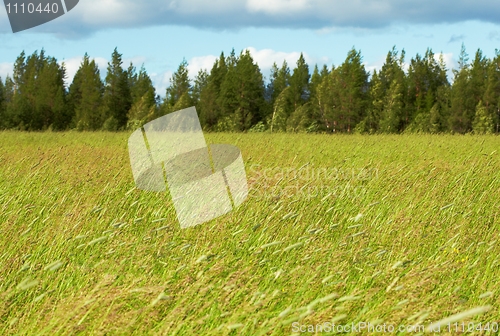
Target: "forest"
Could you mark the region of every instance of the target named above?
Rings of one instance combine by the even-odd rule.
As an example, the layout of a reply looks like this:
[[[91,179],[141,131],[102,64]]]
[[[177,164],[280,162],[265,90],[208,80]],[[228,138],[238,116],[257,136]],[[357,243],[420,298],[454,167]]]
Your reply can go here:
[[[435,133],[498,133],[500,120],[500,51],[496,50],[494,59],[486,58],[479,48],[470,62],[463,44],[457,69],[453,69],[454,78],[450,82],[442,55],[438,57],[428,48],[423,56],[418,54],[405,65],[405,51],[390,50],[380,71],[368,72],[362,62],[361,52],[353,47],[342,64],[310,69],[302,54],[292,70],[285,60],[281,66],[275,63],[272,67],[270,78],[266,81],[259,67],[246,49],[237,55],[234,50],[227,56],[222,52],[210,71],[200,70],[193,81],[188,76],[188,63],[184,59],[172,77],[162,100],[143,65],[139,70],[131,63],[127,69],[116,47],[112,53],[105,77],[101,75],[96,62],[86,53],[70,85],[65,87],[66,68],[64,64],[47,55],[43,49],[27,56],[24,51],[16,59],[12,75],[0,81],[0,129],[31,131],[61,131],[73,129],[80,131],[106,130],[111,131],[134,130],[157,117],[195,105],[204,131],[220,132],[288,132],[359,133],[363,134],[412,132]]]

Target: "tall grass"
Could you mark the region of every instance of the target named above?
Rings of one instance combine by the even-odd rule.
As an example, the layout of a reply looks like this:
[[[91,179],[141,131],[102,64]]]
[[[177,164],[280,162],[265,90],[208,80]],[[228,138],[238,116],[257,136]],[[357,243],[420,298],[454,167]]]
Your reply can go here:
[[[314,325],[332,321],[336,323],[420,324],[430,326],[437,321],[498,322],[500,205],[500,138],[494,136],[408,135],[346,136],[283,134],[206,134],[207,142],[234,144],[241,149],[247,170],[250,192],[248,198],[238,209],[207,223],[181,230],[169,194],[135,189],[126,148],[128,133],[30,133],[0,132],[0,334],[47,335],[87,334],[178,335],[291,335],[293,322]],[[284,178],[275,167],[299,170],[329,168],[345,171],[360,170],[378,172],[365,179],[349,176],[302,178]],[[331,186],[328,192],[315,194],[314,187]],[[298,186],[292,193],[279,192],[288,186]],[[276,169],[266,176],[262,174],[265,168]],[[355,195],[354,189],[365,191]]]

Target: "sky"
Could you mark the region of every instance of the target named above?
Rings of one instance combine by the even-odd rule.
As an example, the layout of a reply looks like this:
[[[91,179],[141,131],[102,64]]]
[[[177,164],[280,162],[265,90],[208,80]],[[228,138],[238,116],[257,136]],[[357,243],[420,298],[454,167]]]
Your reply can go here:
[[[339,66],[353,47],[361,52],[365,68],[371,72],[382,67],[388,52],[395,46],[398,51],[405,50],[407,64],[417,53],[423,56],[429,47],[438,56],[442,54],[447,66],[450,82],[453,78],[452,69],[458,67],[458,57],[463,43],[472,62],[479,48],[487,58],[493,58],[500,47],[500,2],[491,0],[466,1],[462,0],[420,1],[398,0],[157,0],[140,1],[120,0],[80,0],[76,7],[59,18],[34,28],[16,33],[12,32],[5,7],[0,8],[0,77],[4,80],[12,71],[14,61],[23,50],[28,55],[43,48],[47,54],[66,64],[67,73],[66,83],[71,82],[86,52],[96,61],[104,78],[108,62],[115,47],[122,54],[125,69],[131,62],[139,69],[143,63],[159,94],[164,97],[172,75],[184,59],[188,62],[190,78],[194,78],[200,69],[210,70],[216,58],[223,52],[227,55],[234,49],[237,54],[248,48],[268,82],[271,65],[275,62],[280,66],[285,59],[292,70],[302,52],[312,72],[316,63],[320,68],[325,64]]]

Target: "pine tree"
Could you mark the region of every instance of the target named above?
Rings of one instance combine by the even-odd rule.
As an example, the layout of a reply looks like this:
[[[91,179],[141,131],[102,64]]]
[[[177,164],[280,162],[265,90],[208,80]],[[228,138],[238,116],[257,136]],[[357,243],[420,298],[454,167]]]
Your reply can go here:
[[[7,129],[15,127],[15,124],[12,119],[12,115],[9,112],[9,105],[11,107],[14,94],[14,89],[15,85],[13,81],[9,75],[6,76],[3,94],[3,112],[2,121],[3,127]]]
[[[265,115],[262,113],[265,101],[264,98],[264,88],[263,77],[257,64],[255,64],[248,50],[235,57],[232,53],[227,60],[228,70],[223,82],[221,86],[218,104],[225,119],[230,119],[235,131],[241,131],[248,130],[251,126],[264,119]]]
[[[335,133],[340,131],[337,123],[339,104],[340,106],[339,89],[339,78],[338,70],[332,65],[332,71],[322,79],[322,82],[318,86],[317,90],[318,104],[321,122],[318,122],[318,130]]]
[[[5,87],[1,77],[0,75],[0,130],[1,130],[5,127],[4,122],[5,118],[6,120],[5,111]]]
[[[91,60],[87,53],[86,53],[69,89],[68,99],[72,104],[74,111],[74,119],[72,124],[79,130],[96,130],[101,129],[107,115],[103,115],[104,94],[105,88],[100,76],[100,72],[95,60]]]
[[[307,64],[303,55],[302,52],[297,62],[292,75],[290,78],[291,96],[291,110],[287,112],[289,115],[296,110],[306,102],[308,101],[310,93],[309,83],[310,77],[308,64]]]
[[[107,130],[114,131],[125,128],[127,124],[127,116],[132,104],[132,99],[128,81],[128,72],[123,70],[122,65],[122,54],[118,53],[117,48],[115,48],[112,54],[112,59],[108,64],[107,73],[105,81],[106,85],[104,94],[103,111],[104,121],[103,128]]]
[[[379,129],[379,125],[382,114],[383,116],[384,105],[384,101],[385,93],[383,88],[383,84],[378,73],[375,69],[370,81],[369,92],[368,94],[370,103],[367,109],[366,115],[362,121],[356,126],[356,133],[367,133],[371,134],[376,133]]]
[[[319,71],[319,70],[316,64],[315,68],[311,77],[310,84],[310,94],[308,102],[307,113],[305,114],[301,113],[307,116],[310,120],[302,124],[301,128],[309,129],[309,127],[313,127],[311,129],[319,130],[322,121],[321,112],[319,108],[319,104],[318,89],[324,77],[328,75],[328,71],[327,67],[323,75]]]
[[[400,84],[397,78],[394,78],[388,91],[385,97],[384,108],[380,120],[380,130],[385,133],[397,133],[402,131],[402,122],[404,110],[404,105],[402,89]]]
[[[176,72],[172,76],[170,80],[170,85],[167,89],[166,94],[166,98],[163,104],[163,108],[164,112],[162,114],[173,112],[175,111],[174,107],[184,94],[186,93],[190,96],[192,89],[188,71],[188,65],[187,60],[183,59]]]
[[[209,74],[205,69],[201,69],[196,76],[194,82],[192,93],[192,100],[196,107],[199,112],[199,107],[201,95],[201,92],[205,89],[208,84],[208,80]]]
[[[222,117],[221,111],[217,101],[220,95],[221,85],[227,73],[226,60],[223,51],[219,57],[215,62],[207,79],[207,83],[200,92],[199,107],[198,111],[202,128],[206,130],[209,130],[214,128]]]
[[[434,133],[439,133],[443,131],[444,131],[445,125],[445,118],[442,116],[440,107],[438,102],[437,101],[431,109],[429,115],[429,123],[428,128],[429,132]]]
[[[14,64],[14,74],[13,91],[12,96],[7,104],[5,115],[4,124],[9,124],[13,127],[26,130],[38,130],[45,129],[52,125],[56,117],[54,108],[58,93],[61,89],[64,97],[64,82],[65,72],[64,63],[61,67],[53,57],[46,57],[43,49],[39,54],[36,50],[32,55],[26,57],[23,51]]]
[[[339,100],[335,118],[341,132],[352,132],[358,123],[363,119],[368,103],[368,75],[361,61],[361,53],[353,48],[348,53],[346,59],[338,69],[337,67],[338,79],[336,87]]]
[[[151,106],[150,104],[148,92],[146,92],[141,99],[134,103],[129,111],[128,115],[127,130],[135,130],[141,127],[148,122],[153,120],[155,118],[156,110],[156,106],[154,105]]]
[[[267,106],[265,121],[269,126],[273,117],[274,111],[274,107],[278,98],[283,91],[290,85],[290,81],[291,77],[290,70],[286,61],[284,60],[280,69],[274,62],[271,72],[270,82],[267,87],[267,94],[266,94],[268,102]],[[291,93],[288,89],[287,97],[284,101],[283,98],[280,104],[285,111],[291,111]]]
[[[278,97],[273,107],[273,114],[270,123],[270,128],[271,132],[282,132],[286,131],[288,115],[286,109],[288,105],[289,96],[291,95],[291,87],[289,86],[283,90]]]
[[[146,94],[146,99],[145,103],[148,109],[156,105],[156,92],[152,82],[144,67],[144,64],[142,64],[138,74],[136,73],[136,69],[131,62],[127,71],[128,83],[131,92],[132,104],[134,104],[143,99]]]
[[[462,45],[458,63],[460,68],[457,70],[453,69],[454,75],[454,79],[451,91],[450,102],[449,125],[449,129],[454,132],[463,133],[470,131],[472,122],[471,117],[474,113],[474,109],[471,109],[471,95],[469,83],[469,72],[468,55],[466,52],[463,42]]]
[[[238,95],[237,91],[239,83],[238,82],[238,75],[236,67],[238,61],[233,49],[230,55],[226,59],[227,70],[223,80],[220,86],[219,94],[216,101],[220,111],[220,121],[222,121],[218,128],[219,131],[232,131],[235,126],[235,112],[239,110],[238,101]]]

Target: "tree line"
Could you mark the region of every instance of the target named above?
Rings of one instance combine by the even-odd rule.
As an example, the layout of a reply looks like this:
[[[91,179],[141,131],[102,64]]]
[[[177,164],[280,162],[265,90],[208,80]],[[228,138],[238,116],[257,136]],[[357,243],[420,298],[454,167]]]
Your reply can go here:
[[[132,63],[127,68],[123,67],[122,55],[114,48],[104,81],[96,63],[87,53],[68,88],[64,84],[66,73],[65,65],[46,55],[43,49],[28,56],[23,51],[16,59],[12,76],[0,81],[0,129],[29,130],[62,130],[75,129],[80,131],[105,130],[111,131],[134,130],[148,122],[166,114],[192,106],[196,107],[202,127],[207,131],[367,133],[398,133],[405,132],[498,133],[500,120],[500,53],[497,49],[493,59],[487,59],[479,48],[471,62],[462,43],[458,69],[453,70],[453,84],[448,79],[442,54],[437,59],[431,49],[412,58],[405,71],[405,51],[390,50],[381,69],[370,74],[362,63],[361,52],[352,48],[343,63],[337,66],[310,69],[302,54],[292,71],[285,60],[281,66],[273,64],[267,85],[260,69],[246,49],[237,55],[234,50],[226,57],[222,51],[210,71],[200,70],[192,82],[188,75],[188,64],[184,59],[172,76],[164,100],[157,95],[151,79],[143,66],[138,71]]]

